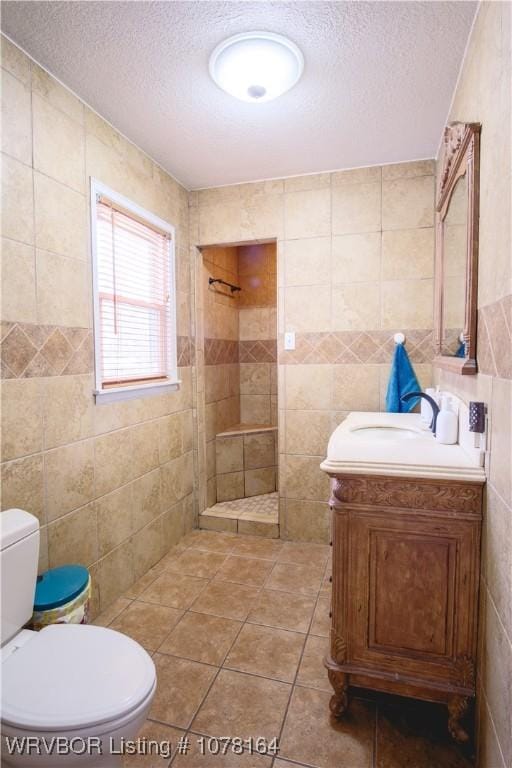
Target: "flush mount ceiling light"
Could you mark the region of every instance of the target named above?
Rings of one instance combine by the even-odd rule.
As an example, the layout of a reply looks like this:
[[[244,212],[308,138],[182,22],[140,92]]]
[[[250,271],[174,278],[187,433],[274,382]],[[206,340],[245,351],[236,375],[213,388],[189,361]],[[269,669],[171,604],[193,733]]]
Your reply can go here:
[[[278,34],[265,32],[250,32],[236,35],[225,40],[216,47],[210,56],[209,69],[212,78],[220,88],[239,99],[249,102],[263,102],[272,100],[292,88],[300,78],[304,67],[304,59],[301,51],[292,41]]]

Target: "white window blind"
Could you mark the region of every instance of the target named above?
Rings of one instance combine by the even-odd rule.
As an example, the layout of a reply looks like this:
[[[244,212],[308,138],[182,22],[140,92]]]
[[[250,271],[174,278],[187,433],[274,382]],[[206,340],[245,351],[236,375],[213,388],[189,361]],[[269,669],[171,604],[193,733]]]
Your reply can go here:
[[[176,376],[174,322],[175,302],[173,272],[171,266],[172,243],[170,233],[160,229],[130,211],[125,210],[107,197],[98,194],[95,207],[95,256],[96,336],[97,386],[105,389],[161,382]]]

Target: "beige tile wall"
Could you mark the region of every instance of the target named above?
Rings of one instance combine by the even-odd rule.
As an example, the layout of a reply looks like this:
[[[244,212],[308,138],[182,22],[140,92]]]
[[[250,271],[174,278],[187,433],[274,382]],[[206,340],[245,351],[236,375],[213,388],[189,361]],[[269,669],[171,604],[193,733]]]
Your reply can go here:
[[[88,182],[92,175],[176,226],[177,243],[178,333],[186,339],[192,336],[191,315],[192,304],[188,236],[188,202],[186,190],[8,41],[2,38],[2,159],[3,171],[2,328],[3,354],[2,411],[2,508],[21,507],[35,514],[41,522],[40,570],[74,561],[88,566],[94,579],[94,610],[103,609],[136,581],[194,524],[193,485],[194,480],[192,367],[181,367],[182,385],[179,392],[107,405],[95,406],[90,354],[64,375],[63,345],[78,338],[89,338],[92,325],[90,259],[88,237]],[[51,357],[47,347],[35,354],[47,335],[52,339]]]
[[[510,713],[512,709],[512,354],[512,258],[511,219],[512,162],[511,137],[511,7],[509,3],[484,3],[480,6],[449,118],[456,121],[481,122],[480,218],[478,288],[479,322],[477,356],[481,372],[477,376],[458,378],[441,371],[434,371],[438,381],[467,400],[483,400],[488,404],[490,425],[490,452],[487,465],[488,481],[483,535],[477,711],[479,768],[508,768],[512,763],[512,730],[510,726]]]
[[[254,433],[241,432],[237,434],[228,436],[216,436],[216,463],[217,501],[221,502],[274,492],[276,490],[277,450],[275,429],[266,432]]]
[[[239,283],[242,290],[237,296],[239,307],[275,307],[277,302],[276,248],[275,243],[258,243],[237,247],[237,252]]]
[[[269,341],[277,339],[277,264],[276,243],[272,243],[237,247],[239,269],[242,291],[239,295],[239,319],[241,348],[240,369],[240,394],[241,421],[246,424],[277,424],[277,363],[258,353],[262,350],[256,349],[247,354],[249,341]]]
[[[219,284],[208,285],[209,277],[222,279],[238,286],[239,280],[237,248],[226,247],[224,248],[207,248],[202,250],[204,270],[203,288],[204,294],[204,338],[229,339],[237,341],[239,337],[238,314],[239,301],[237,293],[232,294],[228,288]]]
[[[225,287],[216,285],[210,286],[208,281],[210,277],[222,279],[235,285],[239,285],[238,261],[236,248],[206,248],[202,251],[201,272],[201,285],[203,300],[202,309],[198,313],[202,315],[204,339],[234,342],[233,354],[227,349],[219,354],[219,361],[233,359],[237,362],[222,362],[211,364],[210,354],[206,356],[204,370],[204,387],[205,429],[204,436],[206,455],[206,505],[211,506],[217,502],[217,487],[215,453],[215,435],[240,421],[240,370],[238,362],[239,314],[237,294],[233,294]]]
[[[326,541],[328,536],[328,481],[319,468],[330,432],[349,410],[383,409],[394,330],[404,330],[416,352],[415,365],[422,387],[431,382],[434,224],[434,161],[421,161],[197,191],[190,194],[191,246],[231,243],[276,238],[278,243],[278,358],[280,505],[282,536],[293,539]],[[240,338],[266,337],[271,315],[252,309],[240,327]],[[241,388],[250,387],[266,387],[267,376],[263,370],[242,376]],[[294,329],[301,354],[282,351],[282,333]]]

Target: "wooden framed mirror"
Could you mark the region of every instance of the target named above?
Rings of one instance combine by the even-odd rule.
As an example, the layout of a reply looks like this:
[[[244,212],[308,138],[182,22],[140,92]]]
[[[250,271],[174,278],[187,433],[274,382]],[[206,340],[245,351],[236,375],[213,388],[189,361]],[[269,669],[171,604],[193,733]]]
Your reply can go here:
[[[477,370],[476,350],[479,198],[479,153],[480,123],[450,123],[445,129],[436,204],[436,246],[434,336],[436,351],[435,365],[459,374],[475,374]]]

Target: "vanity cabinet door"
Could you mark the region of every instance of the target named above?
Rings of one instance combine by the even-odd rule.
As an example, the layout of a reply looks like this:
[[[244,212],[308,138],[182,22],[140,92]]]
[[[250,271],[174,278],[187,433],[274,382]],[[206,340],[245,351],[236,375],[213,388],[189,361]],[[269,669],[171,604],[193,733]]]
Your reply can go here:
[[[348,629],[347,658],[350,667],[387,674],[405,681],[424,680],[469,688],[473,687],[473,662],[475,651],[475,614],[478,566],[478,548],[479,524],[468,520],[434,518],[399,513],[376,514],[348,510],[346,625]]]

